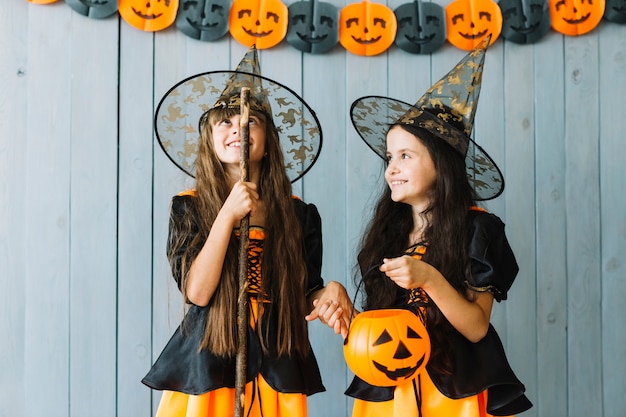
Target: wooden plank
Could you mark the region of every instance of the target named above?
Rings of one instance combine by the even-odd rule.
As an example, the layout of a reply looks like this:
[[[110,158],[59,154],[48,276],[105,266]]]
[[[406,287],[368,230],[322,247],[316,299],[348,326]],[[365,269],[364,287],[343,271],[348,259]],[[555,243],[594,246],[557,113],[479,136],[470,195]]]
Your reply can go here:
[[[26,47],[28,32],[28,2],[1,2],[0,7],[0,57],[0,76],[4,90],[0,97],[0,130],[11,133],[0,135],[0,334],[5,335],[0,344],[0,416],[24,416],[24,402],[13,400],[23,398],[26,392],[24,383],[25,351],[25,324],[26,294],[23,279],[26,270],[27,260],[32,254],[26,251],[23,215],[26,209],[26,193],[22,182],[15,179],[25,178],[27,170],[26,160],[27,104],[26,90],[28,81],[27,72],[28,52]]]
[[[536,268],[535,249],[535,206],[534,191],[535,179],[533,167],[535,163],[534,134],[534,70],[533,47],[508,43],[504,47],[504,94],[506,98],[503,117],[493,108],[487,113],[495,116],[495,120],[505,120],[505,152],[504,167],[506,187],[504,197],[506,204],[506,232],[519,264],[520,271],[505,303],[506,313],[506,342],[505,349],[510,363],[517,375],[525,384],[528,390],[527,395],[531,398],[536,398],[536,348],[537,344],[536,321],[536,289],[535,272]],[[532,410],[525,415],[536,414],[536,410]]]
[[[346,230],[345,226],[346,210],[346,146],[345,137],[348,105],[345,100],[345,74],[326,70],[330,68],[345,68],[346,57],[344,52],[333,49],[321,59],[319,55],[303,54],[303,97],[316,113],[322,127],[323,141],[321,153],[315,165],[300,182],[303,186],[303,200],[316,205],[322,219],[323,243],[323,255],[322,274],[326,283],[337,280],[347,288],[352,280],[349,267],[355,255],[346,251]],[[309,332],[313,349],[317,358],[326,392],[309,397],[309,415],[313,416],[348,415],[348,399],[343,393],[348,385],[343,350],[342,338],[321,322],[317,321],[309,325]]]
[[[602,361],[601,312],[601,276],[599,206],[599,156],[598,39],[596,32],[584,36],[565,39],[565,100],[566,190],[568,300],[568,370],[569,406],[568,415],[572,417],[595,415],[602,415],[602,381],[601,368],[597,366]]]
[[[70,134],[71,161],[70,206],[71,217],[70,250],[70,392],[71,416],[115,416],[117,390],[116,383],[117,285],[116,274],[117,252],[117,144],[118,23],[116,18],[97,22],[99,30],[94,30],[95,21],[73,12],[70,19],[71,70],[71,82],[70,113],[71,117]]]
[[[36,417],[69,415],[69,342],[69,323],[70,229],[71,220],[70,205],[70,84],[67,75],[71,73],[70,31],[54,29],[65,28],[70,24],[72,10],[61,4],[42,7],[31,4],[28,11],[28,41],[26,46],[28,56],[27,115],[25,177],[25,208],[23,220],[26,252],[31,260],[26,264],[24,277],[25,299],[25,316],[24,383],[28,398],[37,398],[38,402],[24,399],[24,415]]]
[[[566,247],[567,243],[565,211],[565,173],[566,169],[565,148],[565,118],[563,36],[554,32],[549,32],[544,40],[535,44],[535,91],[535,189],[537,236],[536,246],[537,324],[537,381],[525,381],[529,389],[536,385],[536,397],[532,398],[536,415],[567,416],[568,405],[567,372],[567,325],[567,292]]]
[[[626,267],[622,259],[626,249],[626,203],[623,195],[626,190],[626,178],[623,165],[626,160],[623,135],[626,130],[626,120],[623,114],[623,99],[626,95],[626,83],[623,78],[626,73],[626,46],[624,42],[624,29],[618,25],[606,24],[599,28],[600,85],[599,98],[601,110],[599,122],[600,130],[600,208],[602,284],[602,317],[601,321],[602,335],[602,363],[603,409],[605,417],[619,417],[626,408],[626,400],[623,394],[623,376],[626,372],[626,333],[623,326],[618,326],[616,318],[624,315],[623,301],[626,297]]]
[[[152,416],[150,390],[139,382],[152,365],[152,243],[153,144],[152,139],[152,111],[153,35],[136,29],[123,22],[120,26],[119,121],[118,249],[118,363],[117,368],[118,382],[117,415]]]
[[[346,240],[346,248],[348,255],[347,267],[350,275],[360,280],[356,263],[357,250],[380,194],[386,185],[384,178],[384,161],[373,152],[360,137],[353,126],[348,113],[346,120],[346,154],[345,158],[346,170],[346,207],[345,214]],[[353,102],[362,96],[373,95],[388,96],[388,87],[387,83],[388,67],[387,52],[373,57],[358,56],[346,50],[345,79],[346,109],[347,113]],[[356,307],[361,310],[363,293],[360,293],[356,301]],[[354,298],[356,287],[353,282],[348,288],[349,294]],[[345,371],[348,376],[348,381],[352,382],[353,374],[346,366]],[[348,409],[351,414],[353,400],[348,397]]]
[[[506,187],[508,181],[506,136],[505,113],[505,96],[504,92],[505,86],[505,54],[506,49],[503,40],[499,39],[487,49],[484,65],[480,97],[475,116],[473,139],[484,148],[502,171],[505,178],[505,189],[504,194],[495,199],[480,203],[486,209],[500,217],[504,223],[508,225],[507,210],[507,199],[508,193]],[[504,303],[494,303],[491,320],[506,348],[508,345],[508,301]],[[507,226],[506,231],[508,237],[514,231]]]

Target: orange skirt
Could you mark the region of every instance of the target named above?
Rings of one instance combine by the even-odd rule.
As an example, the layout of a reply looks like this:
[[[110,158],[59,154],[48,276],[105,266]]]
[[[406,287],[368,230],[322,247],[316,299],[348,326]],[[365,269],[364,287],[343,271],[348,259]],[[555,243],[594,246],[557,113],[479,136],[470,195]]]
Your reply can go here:
[[[227,388],[222,388],[199,395],[192,395],[171,391],[164,391],[155,417],[234,417],[235,389]],[[269,386],[263,377],[259,374],[255,387],[251,381],[245,385],[244,416],[257,417],[306,417],[307,413],[306,395],[297,393],[291,394],[276,392]]]
[[[476,395],[459,399],[451,399],[440,393],[426,372],[419,374],[419,379],[415,379],[417,386],[417,391],[421,398],[421,415],[418,408],[419,404],[412,381],[396,387],[393,400],[381,402],[372,402],[356,399],[354,401],[352,417],[378,417],[382,416],[389,417],[411,416],[434,417],[493,417],[486,411],[487,397],[487,390]]]
[[[235,404],[235,389],[225,387],[199,395],[193,395],[172,391],[164,391],[155,417],[233,417]],[[247,383],[245,387],[244,409],[243,415],[251,417],[307,417],[307,399],[305,394],[297,393],[283,393],[275,391],[266,381],[260,373],[255,380]],[[258,314],[262,314],[262,309],[256,299],[252,298],[249,300],[251,312],[250,323],[252,327],[256,327],[255,318]]]

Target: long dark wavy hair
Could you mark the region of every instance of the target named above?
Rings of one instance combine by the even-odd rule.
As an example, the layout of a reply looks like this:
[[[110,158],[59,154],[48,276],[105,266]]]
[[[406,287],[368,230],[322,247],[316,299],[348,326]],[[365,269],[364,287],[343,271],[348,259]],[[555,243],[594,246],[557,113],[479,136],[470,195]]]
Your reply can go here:
[[[303,317],[307,314],[305,296],[307,276],[303,247],[301,226],[296,216],[293,200],[291,183],[286,173],[277,130],[271,117],[261,111],[252,108],[250,114],[258,117],[266,123],[265,155],[262,161],[258,191],[267,213],[264,226],[266,238],[263,244],[262,273],[262,287],[259,294],[267,294],[272,302],[263,304],[264,312],[257,323],[262,348],[267,352],[269,345],[277,345],[277,351],[279,355],[308,354],[308,339],[306,322]],[[168,253],[171,262],[176,253],[183,250],[180,275],[182,276],[181,290],[186,301],[186,278],[188,269],[208,235],[217,215],[230,192],[230,187],[224,167],[215,152],[210,126],[219,121],[239,113],[239,108],[216,108],[208,111],[201,120],[201,135],[196,163],[196,198],[192,199],[195,206],[193,212],[202,213],[197,219],[184,219],[188,233],[196,233],[191,239],[182,232],[177,242],[170,242]],[[237,326],[238,240],[233,234],[227,250],[219,284],[208,305],[209,310],[201,348],[207,348],[218,356],[235,356],[237,343]],[[263,323],[270,317],[275,317],[277,322],[276,340],[269,340],[268,326]]]
[[[451,285],[465,297],[470,297],[463,284],[469,271],[468,243],[469,239],[468,215],[470,206],[475,205],[474,193],[467,178],[463,156],[447,143],[426,130],[413,125],[396,124],[401,128],[410,133],[426,147],[437,171],[429,205],[423,214],[427,222],[423,237],[427,250],[422,259],[439,270]],[[390,188],[385,184],[360,245],[357,260],[362,274],[373,266],[382,264],[383,258],[402,256],[410,244],[409,237],[414,225],[411,205],[394,202],[391,198]],[[433,346],[429,365],[440,372],[451,373],[453,368],[450,343],[448,335],[454,330],[434,302],[426,303],[426,324]],[[404,291],[377,269],[363,276],[365,292],[364,310],[379,309],[394,307]]]

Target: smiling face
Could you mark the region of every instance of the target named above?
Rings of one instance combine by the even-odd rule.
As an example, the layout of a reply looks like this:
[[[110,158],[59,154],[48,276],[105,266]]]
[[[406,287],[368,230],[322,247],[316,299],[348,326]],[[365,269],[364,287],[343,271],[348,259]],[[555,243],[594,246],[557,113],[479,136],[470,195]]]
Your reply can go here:
[[[123,19],[132,26],[138,29],[146,31],[158,31],[166,28],[174,23],[179,4],[179,0],[119,0],[118,4],[119,12]]]
[[[400,48],[408,52],[418,54],[428,54],[437,50],[446,41],[445,19],[445,15],[443,7],[435,3],[427,2],[427,3],[415,0],[411,3],[407,3],[400,6],[394,11],[398,24],[398,28],[394,43]]]
[[[500,34],[502,27],[502,14],[500,9],[495,1],[489,0],[455,0],[446,7],[446,17],[447,37],[449,42],[458,48],[469,51],[479,44],[487,36],[492,35],[490,43],[492,45]]]
[[[537,41],[546,34],[550,27],[551,23],[547,0],[500,0],[498,4],[502,12],[503,19],[502,30],[502,36],[506,39],[513,42],[521,44],[532,43]]]
[[[65,0],[68,5],[75,11],[83,15],[91,18],[100,19],[108,17],[114,14],[118,9],[118,0]]]
[[[298,1],[289,6],[288,10],[289,16],[289,23],[286,38],[287,42],[295,48],[301,51],[316,54],[326,52],[336,45],[338,41],[338,29],[339,11],[333,4],[311,0],[309,1]]]
[[[241,44],[250,47],[255,44],[257,49],[263,49],[270,48],[278,44],[285,36],[287,32],[288,22],[288,7],[278,0],[234,0],[230,10],[229,21],[231,36]]]
[[[226,0],[181,0],[175,23],[177,28],[186,35],[195,39],[206,41],[216,41],[228,32],[228,16],[230,5],[230,1]]]
[[[397,28],[397,21],[394,12],[384,5],[367,1],[350,4],[341,9],[339,20],[339,41],[345,49],[357,55],[370,56],[380,54],[389,48],[395,39]]]
[[[589,32],[595,28],[601,20],[603,16],[605,7],[605,0],[549,0],[549,5],[552,27],[556,32],[571,36],[581,35]]]
[[[227,110],[222,117],[219,113],[211,117],[210,121],[213,149],[217,157],[223,164],[227,172],[231,172],[235,178],[239,175],[240,169],[241,141],[241,132],[240,123],[241,117],[238,110],[229,111]],[[257,113],[251,112],[249,119],[249,154],[250,170],[253,171],[259,168],[265,152],[266,132],[266,123],[264,117]]]
[[[385,179],[391,191],[391,197],[393,201],[412,205],[418,212],[423,212],[430,204],[431,195],[437,178],[435,166],[428,150],[415,136],[399,126],[393,126],[387,134],[387,161],[388,165],[385,171]]]

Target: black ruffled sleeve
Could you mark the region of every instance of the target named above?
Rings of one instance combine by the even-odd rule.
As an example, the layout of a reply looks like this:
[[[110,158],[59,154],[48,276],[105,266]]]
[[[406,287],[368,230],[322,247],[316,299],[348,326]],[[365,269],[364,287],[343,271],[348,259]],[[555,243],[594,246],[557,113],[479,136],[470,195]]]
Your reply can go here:
[[[490,290],[498,302],[506,299],[509,290],[519,270],[514,254],[505,235],[504,224],[497,216],[486,212],[472,211],[473,220],[471,224],[469,254],[471,262],[471,275],[466,283],[470,289],[481,292]]]
[[[294,197],[295,210],[301,225],[304,243],[305,260],[307,267],[307,274],[308,278],[306,295],[324,287],[323,279],[321,275],[323,246],[322,248],[322,222],[317,207],[313,204],[308,204]]]
[[[167,248],[167,255],[170,265],[173,277],[180,290],[182,284],[183,256],[186,249],[190,246],[193,239],[199,232],[199,227],[194,203],[193,202],[194,197],[190,195],[177,195],[172,198],[170,210],[170,215]],[[191,250],[185,270],[188,270],[191,262],[200,250],[202,246],[199,245]],[[174,243],[181,239],[185,240],[174,247]]]

